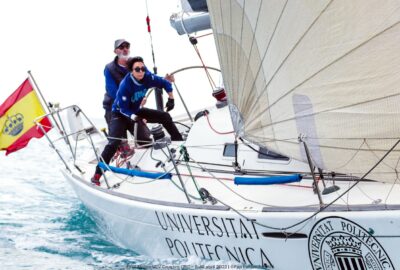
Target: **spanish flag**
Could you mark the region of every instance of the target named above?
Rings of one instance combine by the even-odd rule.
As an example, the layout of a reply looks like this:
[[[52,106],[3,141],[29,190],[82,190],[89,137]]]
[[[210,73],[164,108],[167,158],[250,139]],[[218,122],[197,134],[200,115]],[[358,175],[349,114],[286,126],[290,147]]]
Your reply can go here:
[[[6,155],[25,147],[32,138],[41,138],[44,134],[40,128],[34,123],[34,119],[46,114],[46,113],[41,104],[39,99],[30,82],[27,78],[12,95],[6,99],[6,100],[0,107],[0,150],[6,150]],[[51,123],[46,116],[39,121],[47,133],[52,127]]]

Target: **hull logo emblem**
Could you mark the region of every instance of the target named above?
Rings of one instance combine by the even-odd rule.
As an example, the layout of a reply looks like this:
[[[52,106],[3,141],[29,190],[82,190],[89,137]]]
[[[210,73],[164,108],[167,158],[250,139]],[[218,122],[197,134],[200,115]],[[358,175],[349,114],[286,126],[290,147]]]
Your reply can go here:
[[[314,270],[369,270],[394,269],[392,262],[384,249],[377,239],[361,226],[347,219],[340,217],[327,217],[317,222],[312,229],[309,239],[308,246],[309,255],[311,264]]]

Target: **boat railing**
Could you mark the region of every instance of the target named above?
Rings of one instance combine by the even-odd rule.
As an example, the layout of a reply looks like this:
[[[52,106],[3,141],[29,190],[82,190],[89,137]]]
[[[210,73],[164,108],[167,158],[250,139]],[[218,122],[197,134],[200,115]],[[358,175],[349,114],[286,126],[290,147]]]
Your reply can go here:
[[[64,141],[70,154],[70,157],[73,161],[73,165],[79,172],[83,172],[76,163],[77,159],[77,150],[82,149],[82,145],[78,149],[78,144],[85,138],[94,152],[97,163],[101,164],[99,153],[95,146],[92,136],[94,134],[101,134],[92,122],[76,104],[65,108],[59,108],[59,106],[52,106],[50,112],[35,119],[34,121],[44,134],[51,146],[55,151],[65,166],[66,170],[73,172],[68,161],[68,156],[64,155],[62,149],[56,146],[56,142]],[[60,135],[53,138],[45,131],[45,127],[39,122],[46,117],[52,118],[52,123]],[[173,158],[173,155],[168,147],[167,148],[176,172],[188,201],[190,203],[189,195],[181,178],[176,164]],[[107,188],[111,188],[106,177],[105,177]],[[65,116],[68,120],[68,127],[65,123]],[[107,165],[107,170],[112,168]],[[141,172],[142,177],[145,172]],[[75,145],[73,145],[73,141],[75,141]],[[160,177],[158,173],[156,177]],[[67,115],[62,115],[64,113]]]
[[[44,134],[53,149],[57,154],[65,166],[68,171],[72,171],[69,165],[69,159],[73,159],[73,165],[80,171],[81,171],[76,164],[78,154],[77,153],[81,146],[88,143],[94,154],[99,161],[99,155],[92,138],[91,134],[98,134],[104,141],[105,139],[93,123],[81,109],[79,106],[75,105],[68,106],[64,108],[60,108],[58,104],[56,104],[50,107],[50,112],[34,119],[34,122],[37,126]],[[58,133],[52,132],[47,133],[44,126],[39,122],[46,117],[50,117],[53,126]],[[60,141],[64,142],[64,147],[57,145]],[[66,123],[65,119],[67,119],[68,125]],[[65,151],[65,146],[67,147],[67,151]]]

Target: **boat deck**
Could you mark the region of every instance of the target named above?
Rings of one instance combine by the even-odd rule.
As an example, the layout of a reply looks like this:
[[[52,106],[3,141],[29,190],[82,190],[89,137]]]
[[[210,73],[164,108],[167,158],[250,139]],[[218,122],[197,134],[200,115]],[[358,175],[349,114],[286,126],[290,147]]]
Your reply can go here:
[[[191,207],[195,205],[202,206],[220,206],[232,208],[241,211],[286,211],[301,211],[313,211],[321,206],[318,196],[314,191],[312,179],[304,179],[297,183],[286,184],[260,185],[255,188],[254,185],[235,185],[233,175],[218,173],[211,173],[196,171],[192,171],[193,179],[184,167],[179,166],[181,177],[188,195],[186,196],[178,176],[172,172],[172,179],[151,179],[118,174],[108,171],[106,177],[110,188],[108,189],[103,176],[101,179],[101,189],[110,190],[115,196],[131,196],[132,198],[169,205],[177,204]],[[324,182],[328,191],[334,183],[339,189],[329,194],[321,195],[323,205],[333,204],[330,209],[342,210],[361,209],[368,210],[392,208],[400,204],[400,185],[370,181],[362,181],[352,187],[357,181],[338,180],[334,181],[329,180]],[[77,174],[75,175],[90,185],[90,178],[95,165],[87,164],[86,174]],[[201,199],[197,187],[205,188],[216,201],[216,203],[209,199],[205,201]],[[325,187],[320,180],[319,187],[322,193]]]

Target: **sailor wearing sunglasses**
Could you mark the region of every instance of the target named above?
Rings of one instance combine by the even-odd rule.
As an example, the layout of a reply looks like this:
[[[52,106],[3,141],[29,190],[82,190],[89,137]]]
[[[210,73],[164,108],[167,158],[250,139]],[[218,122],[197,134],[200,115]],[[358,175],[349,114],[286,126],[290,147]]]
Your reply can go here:
[[[168,76],[165,79],[154,74],[147,70],[142,57],[134,57],[127,60],[127,67],[130,72],[124,78],[121,82],[117,92],[116,98],[113,104],[109,135],[109,141],[102,152],[101,157],[104,163],[108,164],[121,143],[121,138],[126,139],[127,137],[126,131],[128,130],[133,136],[134,132],[134,122],[131,120],[138,120],[138,118],[146,119],[148,123],[161,123],[170,135],[172,141],[182,141],[183,139],[181,135],[168,112],[174,108],[174,97],[172,91],[173,89],[171,84],[167,79],[174,81],[173,76]],[[169,97],[166,105],[167,112],[147,108],[143,107],[145,101],[144,99],[148,89],[153,87],[162,88],[167,92]],[[92,182],[97,185],[100,185],[99,180],[102,174],[101,170],[97,165],[95,174],[92,179]]]

